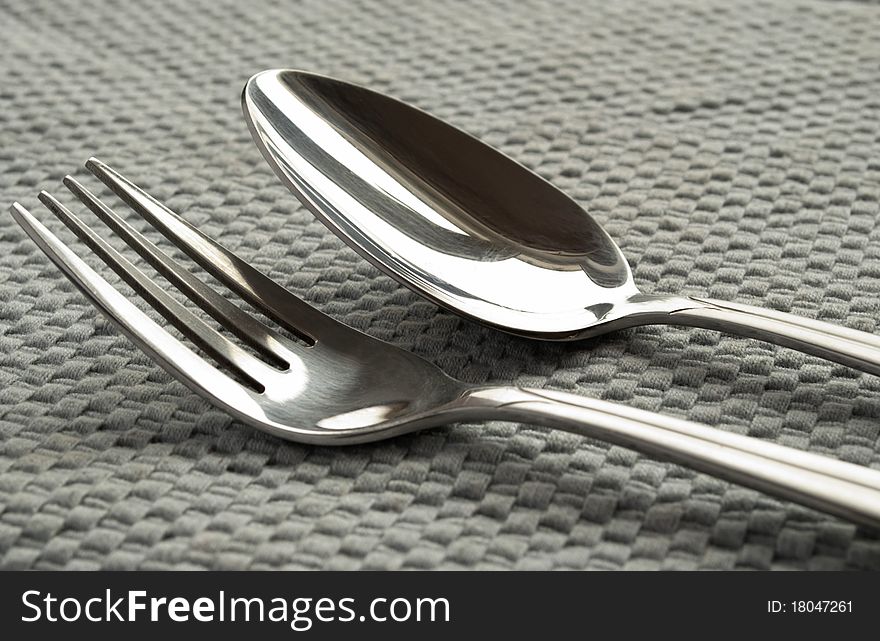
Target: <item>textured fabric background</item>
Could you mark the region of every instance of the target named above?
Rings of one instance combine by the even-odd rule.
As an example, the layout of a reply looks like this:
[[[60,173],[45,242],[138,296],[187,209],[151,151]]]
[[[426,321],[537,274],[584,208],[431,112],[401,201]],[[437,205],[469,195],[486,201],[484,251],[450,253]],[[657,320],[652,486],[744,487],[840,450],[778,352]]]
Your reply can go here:
[[[683,292],[764,305],[876,333],[880,326],[880,6],[845,2],[488,2],[306,0],[302,2],[179,1],[169,2],[0,1],[0,204],[20,200],[46,221],[51,217],[35,200],[40,188],[63,195],[59,179],[96,154],[326,313],[437,362],[451,374],[473,381],[513,381],[608,399],[880,468],[880,378],[762,343],[700,330],[655,327],[627,331],[575,344],[545,344],[508,337],[439,310],[373,269],[328,232],[278,183],[253,146],[240,114],[239,93],[248,75],[268,67],[300,67],[367,84],[427,108],[508,152],[587,205],[631,259],[637,281],[647,292]],[[337,449],[299,446],[256,432],[228,418],[174,381],[103,320],[3,211],[0,215],[0,568],[307,568],[880,569],[880,536],[844,522],[686,469],[573,436],[505,423],[453,426],[374,445]]]

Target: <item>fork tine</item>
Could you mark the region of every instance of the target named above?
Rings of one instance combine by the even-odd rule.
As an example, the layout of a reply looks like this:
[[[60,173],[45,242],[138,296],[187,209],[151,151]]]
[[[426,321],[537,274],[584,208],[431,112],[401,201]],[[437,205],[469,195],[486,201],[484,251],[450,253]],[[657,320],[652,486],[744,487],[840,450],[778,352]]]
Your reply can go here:
[[[229,301],[174,260],[134,228],[71,176],[65,176],[62,183],[145,260],[167,279],[227,329],[261,353],[278,364],[288,365],[289,351],[279,334]]]
[[[143,351],[176,378],[184,382],[194,391],[205,396],[226,409],[253,406],[254,400],[246,389],[190,349],[145,314],[90,267],[21,205],[15,201],[10,208],[13,218],[40,248],[105,316],[109,319]]]
[[[322,313],[304,302],[227,249],[208,237],[120,174],[95,158],[91,158],[85,163],[88,169],[123,200],[206,270],[276,322],[304,339],[313,343],[319,334],[335,324]]]
[[[233,343],[209,326],[168,294],[51,195],[42,190],[39,195],[39,200],[100,257],[109,266],[171,323],[208,353],[245,378],[261,391],[264,385],[260,382],[270,367]]]

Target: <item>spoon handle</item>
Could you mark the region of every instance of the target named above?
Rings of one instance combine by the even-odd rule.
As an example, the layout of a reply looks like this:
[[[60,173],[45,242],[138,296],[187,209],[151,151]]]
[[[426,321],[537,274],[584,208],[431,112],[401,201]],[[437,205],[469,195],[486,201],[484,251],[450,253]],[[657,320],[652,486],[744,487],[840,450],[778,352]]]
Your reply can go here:
[[[461,405],[484,418],[494,418],[544,425],[627,447],[821,510],[860,523],[880,528],[880,471],[672,417],[622,405],[562,392],[511,387],[489,387],[470,390],[460,400]]]
[[[664,322],[707,328],[768,341],[843,364],[876,375],[880,375],[880,336],[786,313],[752,306],[709,299],[689,298],[695,305],[669,313]]]

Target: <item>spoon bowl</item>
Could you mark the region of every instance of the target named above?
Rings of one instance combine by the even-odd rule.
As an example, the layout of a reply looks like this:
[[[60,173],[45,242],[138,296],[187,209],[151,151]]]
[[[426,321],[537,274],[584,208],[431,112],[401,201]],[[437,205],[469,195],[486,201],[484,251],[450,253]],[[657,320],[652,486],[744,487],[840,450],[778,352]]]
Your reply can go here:
[[[244,92],[244,110],[253,135],[265,158],[315,215],[373,264],[427,297],[466,316],[520,334],[550,338],[573,338],[601,320],[611,307],[638,295],[628,263],[615,243],[581,206],[536,174],[472,136],[419,109],[368,89],[315,74],[293,71],[269,71],[251,78]]]
[[[642,294],[634,283],[630,267],[617,245],[581,205],[529,169],[478,139],[416,107],[367,88],[325,76],[297,70],[267,70],[250,78],[242,95],[243,112],[256,145],[277,175],[325,225],[380,269],[427,298],[462,315],[517,335],[550,340],[568,340],[588,337],[625,327],[661,323],[707,327],[772,341],[874,373],[880,373],[880,340],[873,335],[771,310],[701,298]]]

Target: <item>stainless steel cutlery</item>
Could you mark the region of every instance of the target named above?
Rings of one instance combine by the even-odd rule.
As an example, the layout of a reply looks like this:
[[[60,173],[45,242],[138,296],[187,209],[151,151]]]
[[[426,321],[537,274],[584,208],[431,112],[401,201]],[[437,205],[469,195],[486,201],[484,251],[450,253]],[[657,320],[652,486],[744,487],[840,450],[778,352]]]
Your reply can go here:
[[[331,445],[373,441],[451,422],[498,419],[536,423],[623,445],[866,524],[880,525],[880,475],[878,471],[670,417],[561,392],[508,386],[474,386],[454,379],[421,358],[341,324],[306,303],[209,238],[108,166],[92,158],[85,165],[126,203],[214,277],[277,324],[278,328],[259,320],[202,281],[140,233],[71,176],[63,184],[153,268],[220,324],[220,331],[168,293],[161,284],[132,263],[54,197],[43,191],[39,199],[150,305],[217,363],[208,361],[136,307],[18,202],[10,210],[18,223],[68,278],[143,351],[188,387],[251,426],[293,441]]]

